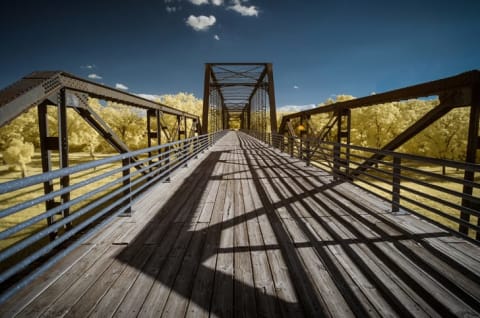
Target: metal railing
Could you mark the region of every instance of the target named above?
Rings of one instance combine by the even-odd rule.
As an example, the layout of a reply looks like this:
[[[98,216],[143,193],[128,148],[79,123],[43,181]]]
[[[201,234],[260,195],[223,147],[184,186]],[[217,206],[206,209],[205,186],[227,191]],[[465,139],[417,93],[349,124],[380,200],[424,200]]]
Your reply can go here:
[[[388,212],[399,213],[411,213],[435,223],[441,227],[469,239],[480,240],[480,183],[476,180],[472,182],[464,179],[464,175],[466,171],[474,173],[480,172],[480,164],[474,164],[426,157],[332,142],[320,141],[316,139],[288,137],[283,135],[248,131],[250,135],[288,154],[292,157],[305,161],[306,165],[313,165],[331,173],[335,179],[351,182],[389,202],[391,207]],[[472,195],[466,194],[462,190],[464,186],[469,186],[474,190]],[[381,159],[372,160],[373,155],[380,155]]]
[[[20,215],[32,207],[42,207],[42,211],[20,222],[4,222],[12,225],[0,232],[0,240],[3,244],[0,250],[0,304],[16,291],[31,281],[115,217],[129,213],[136,197],[154,183],[169,180],[171,172],[182,166],[215,143],[225,133],[221,131],[109,157],[29,177],[0,184],[0,197],[5,198],[16,197],[16,203],[0,211],[0,221]],[[71,177],[72,185],[44,195],[35,194],[34,198],[18,191],[35,187],[30,193],[43,190],[42,184],[67,176],[74,176],[80,173],[87,174],[86,178],[75,183],[75,178]],[[71,199],[48,210],[43,206],[45,202],[61,197],[67,193],[71,194]],[[59,219],[52,224],[47,224],[47,218],[55,216]],[[43,261],[36,266],[29,266],[40,259]],[[61,215],[65,209],[69,209],[69,215]],[[20,273],[24,276],[19,280],[15,277]],[[10,240],[11,244],[4,244]]]

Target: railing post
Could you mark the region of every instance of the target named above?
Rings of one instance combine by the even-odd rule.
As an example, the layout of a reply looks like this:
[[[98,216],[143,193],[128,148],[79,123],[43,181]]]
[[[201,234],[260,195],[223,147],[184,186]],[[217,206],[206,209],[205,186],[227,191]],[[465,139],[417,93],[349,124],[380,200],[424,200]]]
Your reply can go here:
[[[165,182],[169,182],[171,181],[170,176],[170,160],[172,145],[171,147],[170,145],[166,147],[166,155],[165,160],[166,158],[165,164],[166,170],[167,172]]]
[[[188,154],[189,144],[188,146],[186,142],[183,142],[181,148],[182,146],[182,152],[181,150],[182,155],[181,155],[182,157],[182,161],[185,157],[185,159],[188,158]],[[188,160],[186,160],[184,164],[184,167],[187,168],[188,166]]]
[[[195,155],[194,159],[198,159],[199,140],[199,136],[197,134],[193,140],[193,151]]]
[[[292,158],[294,157],[293,148],[294,147],[293,144],[293,137],[290,136],[289,139],[289,147],[290,157]]]
[[[305,158],[306,160],[306,166],[310,166],[310,153],[311,149],[310,144],[310,140],[306,140]]]
[[[334,143],[333,150],[333,170],[334,180],[338,180],[339,179],[340,171],[340,143],[336,142],[338,143]]]
[[[126,167],[130,165],[131,159],[129,156],[128,158],[122,159],[122,166],[124,169],[122,171],[122,176],[125,177],[129,177],[124,180],[123,181],[123,186],[127,186],[127,188],[123,191],[124,197],[128,197],[128,202],[124,203],[126,205],[130,205],[131,201],[131,189],[130,182],[131,184],[130,172],[130,168],[124,168]],[[130,206],[126,209],[122,215],[123,216],[131,216],[131,206]]]
[[[400,189],[401,177],[401,158],[394,155],[393,159],[393,163],[392,194],[392,212],[399,212],[400,210],[400,193],[401,187]]]

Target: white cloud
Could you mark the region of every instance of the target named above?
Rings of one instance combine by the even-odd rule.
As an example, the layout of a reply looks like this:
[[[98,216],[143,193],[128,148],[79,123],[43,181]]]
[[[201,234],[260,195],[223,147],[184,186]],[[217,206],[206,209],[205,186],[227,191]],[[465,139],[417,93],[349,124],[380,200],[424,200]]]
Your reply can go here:
[[[156,101],[160,100],[161,96],[160,95],[150,94],[135,94],[138,96],[149,100]]]
[[[116,89],[128,90],[128,87],[123,84],[119,83],[116,83],[115,86]]]
[[[84,65],[80,66],[80,68],[85,69],[92,69],[96,67],[96,65],[92,64],[86,64],[88,65]]]
[[[304,105],[290,105],[280,106],[278,110],[282,112],[296,112],[311,109],[317,107],[317,105],[315,104],[308,104]]]
[[[212,0],[212,4],[218,6],[219,6],[223,4],[223,0]]]
[[[190,15],[187,20],[186,24],[192,27],[195,31],[206,30],[210,27],[215,24],[216,20],[216,18],[212,15],[208,16],[210,17],[204,16],[202,15],[197,17],[192,15]]]
[[[174,6],[166,6],[166,11],[169,13],[176,12],[177,10],[178,9]]]
[[[208,0],[188,0],[192,3],[196,5],[208,4]]]
[[[299,89],[299,86],[295,85],[292,87],[295,89]]]
[[[96,74],[92,73],[93,74],[89,74],[88,77],[88,78],[93,79],[102,79],[102,77]]]
[[[219,37],[216,33],[214,36],[214,39],[218,41],[219,40],[221,39]]]
[[[228,8],[237,12],[244,16],[258,16],[259,12],[257,7],[255,6],[243,6],[240,0],[234,0],[234,4],[233,6],[229,6]]]

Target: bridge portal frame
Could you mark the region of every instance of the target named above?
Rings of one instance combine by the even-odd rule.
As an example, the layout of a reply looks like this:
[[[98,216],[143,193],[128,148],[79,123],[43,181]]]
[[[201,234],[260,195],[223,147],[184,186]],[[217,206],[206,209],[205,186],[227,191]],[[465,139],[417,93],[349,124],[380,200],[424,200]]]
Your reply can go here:
[[[267,133],[267,108],[269,112],[270,133],[277,133],[276,104],[272,63],[205,63],[203,111],[202,125],[204,134],[210,132],[229,128],[229,119],[233,117],[240,118],[240,128],[254,130],[263,134]]]

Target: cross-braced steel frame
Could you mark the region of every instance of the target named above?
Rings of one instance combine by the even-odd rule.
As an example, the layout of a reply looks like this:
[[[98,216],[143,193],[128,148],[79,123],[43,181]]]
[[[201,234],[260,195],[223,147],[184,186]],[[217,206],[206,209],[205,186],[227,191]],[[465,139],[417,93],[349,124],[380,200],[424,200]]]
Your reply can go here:
[[[252,130],[264,134],[268,131],[276,133],[277,129],[273,71],[271,63],[207,63],[205,68],[204,91],[203,118],[202,124],[204,133],[231,128],[231,120],[239,120],[239,128]]]
[[[42,165],[43,172],[48,173],[54,169],[51,158],[52,152],[58,152],[59,158],[59,168],[66,168],[69,164],[69,144],[67,126],[67,108],[71,108],[92,127],[119,153],[127,153],[131,151],[126,144],[109,126],[102,117],[89,106],[88,98],[95,98],[146,110],[148,146],[159,145],[190,137],[201,130],[198,116],[181,111],[163,104],[151,101],[129,93],[92,82],[61,71],[43,71],[31,73],[10,86],[0,91],[0,127],[8,123],[32,107],[37,107]],[[57,107],[57,136],[50,135],[49,130],[48,107]],[[70,196],[67,192],[61,196],[60,202],[51,199],[45,202],[47,211],[70,200]],[[71,177],[67,175],[60,178],[60,185],[62,189],[69,187]],[[177,117],[174,127],[168,127],[164,119],[165,115]],[[44,191],[46,195],[54,191],[53,180],[44,183]],[[70,211],[66,209],[59,214],[63,218],[68,217]],[[52,216],[47,219],[49,225],[56,223],[56,217]],[[55,239],[57,233],[51,233],[51,239]],[[125,161],[122,165],[127,166],[131,162]],[[124,184],[128,184],[131,180],[125,179]],[[124,176],[128,176],[128,171],[124,170]],[[162,141],[162,131],[166,140]],[[67,230],[72,224],[67,224]],[[163,149],[165,153],[170,149]],[[139,164],[136,168],[141,169]],[[137,160],[133,158],[128,161]]]
[[[429,126],[455,108],[464,107],[469,107],[470,111],[465,159],[466,164],[479,164],[480,138],[480,71],[474,70],[459,75],[392,91],[320,107],[283,116],[279,131],[280,134],[288,136],[288,140],[297,139],[304,140],[309,146],[313,143],[317,145],[326,140],[329,135],[335,136],[333,155],[334,170],[340,172],[341,175],[351,178],[369,169],[386,156],[384,152],[393,151],[403,145]],[[351,113],[351,109],[366,107],[374,107],[381,104],[425,97],[438,95],[440,103],[385,145],[380,150],[354,169],[349,168],[350,155]],[[480,211],[480,206],[477,201],[470,199],[473,195],[473,185],[477,176],[473,169],[465,169],[463,184],[462,210],[460,212],[460,219],[464,222],[459,224],[459,232],[467,236],[469,230],[467,225],[471,218],[471,210]],[[314,131],[311,124],[310,117],[317,114],[331,114],[330,119],[319,131]],[[294,123],[303,128],[299,135],[294,128]],[[347,151],[342,153],[340,149],[341,145],[347,145]],[[476,239],[480,241],[480,231],[476,231]],[[476,225],[480,227],[480,219],[479,217]],[[307,151],[311,154],[316,151]]]

